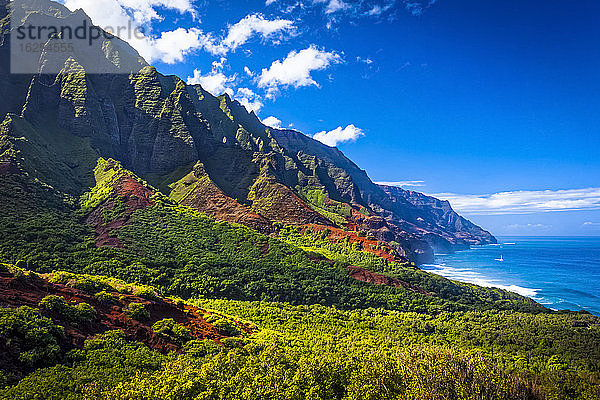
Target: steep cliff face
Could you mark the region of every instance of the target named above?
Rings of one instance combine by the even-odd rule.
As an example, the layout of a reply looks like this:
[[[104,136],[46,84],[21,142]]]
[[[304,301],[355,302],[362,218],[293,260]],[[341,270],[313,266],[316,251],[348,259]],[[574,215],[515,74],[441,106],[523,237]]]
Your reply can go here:
[[[433,197],[417,192],[405,190],[398,187],[385,186],[381,186],[392,202],[396,203],[401,207],[406,208],[406,214],[417,218],[412,221],[416,226],[429,232],[433,232],[446,239],[453,245],[461,247],[464,246],[482,244],[493,244],[497,242],[493,235],[456,213],[448,201],[443,201]],[[432,246],[436,247],[436,243],[432,243]]]
[[[2,129],[3,159],[11,159],[30,175],[60,191],[78,196],[93,185],[93,170],[99,157],[113,158],[178,201],[229,222],[238,222],[268,233],[273,222],[297,225],[313,224],[367,232],[379,240],[387,242],[403,256],[417,262],[432,262],[434,248],[448,251],[474,244],[490,243],[495,240],[490,234],[456,214],[448,204],[416,193],[375,185],[368,175],[336,148],[331,148],[299,132],[267,128],[256,116],[227,95],[215,97],[198,85],[187,85],[178,77],[161,75],[124,42],[116,39],[70,55],[53,55],[41,59],[41,73],[33,75],[9,75],[7,63],[2,60],[0,85],[8,95],[0,110],[5,118]],[[58,3],[40,0],[35,9],[12,11],[22,14],[21,21],[63,22],[88,18],[80,11],[72,13]],[[8,55],[10,36],[7,12],[3,17],[1,54]],[[102,63],[110,74],[89,74],[90,62]],[[50,66],[61,73],[55,74],[42,73]]]

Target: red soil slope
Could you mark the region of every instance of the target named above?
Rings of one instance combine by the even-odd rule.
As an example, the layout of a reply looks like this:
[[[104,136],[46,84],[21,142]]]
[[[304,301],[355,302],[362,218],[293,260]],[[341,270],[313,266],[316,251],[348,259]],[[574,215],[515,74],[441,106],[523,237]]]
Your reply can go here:
[[[397,288],[402,287],[413,292],[430,296],[433,295],[420,287],[395,278],[372,272],[363,268],[354,266],[348,266],[347,269],[351,278],[364,282],[366,282],[377,285],[383,285],[392,286]]]
[[[254,212],[234,199],[224,194],[222,190],[212,182],[206,173],[202,164],[198,163],[194,168],[194,172],[180,182],[181,185],[195,185],[194,189],[181,200],[181,204],[195,209],[213,217],[218,220],[234,223],[238,223],[247,226],[265,234],[271,233],[273,229],[273,225],[270,221]]]
[[[325,230],[329,230],[328,239],[334,243],[339,243],[348,240],[349,243],[359,243],[362,251],[370,253],[392,262],[403,263],[409,262],[408,260],[402,256],[396,255],[392,248],[384,242],[360,236],[354,231],[347,231],[329,226],[318,225],[314,224],[309,224],[304,227],[305,229],[309,228],[314,232],[321,232]]]
[[[96,318],[88,323],[75,324],[54,313],[42,312],[56,323],[63,326],[71,347],[82,347],[85,339],[110,330],[122,330],[128,339],[142,342],[154,349],[164,353],[179,350],[179,346],[154,333],[151,327],[155,322],[167,318],[171,318],[180,324],[188,328],[193,336],[197,339],[211,339],[218,343],[224,336],[212,325],[203,318],[207,313],[200,309],[189,305],[178,306],[166,299],[149,300],[138,296],[113,292],[115,299],[111,304],[102,303],[92,295],[85,292],[65,285],[51,283],[40,277],[24,277],[18,278],[8,272],[0,272],[0,307],[13,308],[24,306],[37,307],[40,300],[49,295],[55,295],[63,297],[67,302],[77,303],[84,302],[94,307],[96,311]],[[123,311],[132,302],[144,304],[150,315],[150,319],[142,322],[132,319]],[[241,329],[247,332],[251,332],[250,328],[238,322]]]
[[[134,211],[154,205],[153,195],[155,193],[124,172],[117,180],[114,186],[114,195],[121,198],[126,206],[126,210],[117,218],[107,223],[104,222],[103,213],[106,210],[112,210],[115,206],[115,202],[112,198],[106,201],[89,214],[85,221],[86,224],[93,226],[96,232],[96,237],[95,241],[97,246],[109,246],[122,248],[124,246],[117,237],[111,235],[111,231],[126,225],[131,215]]]

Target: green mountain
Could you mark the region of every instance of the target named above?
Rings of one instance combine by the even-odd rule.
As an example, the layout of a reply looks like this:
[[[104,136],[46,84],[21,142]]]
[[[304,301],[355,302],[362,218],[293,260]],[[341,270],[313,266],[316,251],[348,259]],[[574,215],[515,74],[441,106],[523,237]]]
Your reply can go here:
[[[161,75],[123,41],[106,39],[73,53],[42,52],[37,74],[10,74],[11,23],[57,25],[91,20],[80,10],[72,13],[60,4],[47,0],[10,3],[2,0],[0,10],[0,117],[0,326],[0,398],[15,399],[596,399],[600,397],[600,320],[586,313],[556,312],[515,293],[456,282],[420,270],[418,264],[432,260],[434,250],[449,251],[497,241],[491,234],[455,213],[449,203],[415,192],[373,184],[367,174],[339,151],[296,131],[269,128],[228,95],[215,97],[198,85],[187,85],[178,77]],[[99,65],[105,73],[88,73]]]
[[[179,180],[193,172],[196,164],[201,162],[204,175],[222,194],[238,203],[232,210],[219,210],[212,205],[196,201],[195,207],[225,220],[235,220],[235,210],[243,206],[269,221],[301,225],[309,223],[365,230],[377,238],[390,244],[409,260],[418,263],[432,261],[432,249],[460,249],[470,245],[496,242],[492,235],[469,223],[455,224],[444,215],[412,203],[406,197],[375,185],[368,176],[338,150],[324,145],[298,132],[279,130],[264,126],[257,117],[227,95],[215,97],[199,86],[189,86],[175,76],[164,76],[148,65],[128,46],[116,39],[103,41],[101,48],[89,50],[83,56],[53,53],[41,61],[42,71],[50,65],[62,73],[55,75],[40,74],[28,77],[3,74],[4,85],[10,87],[11,101],[1,113],[11,112],[22,118],[40,136],[70,135],[88,141],[91,148],[100,156],[117,159],[139,176],[153,183],[167,195],[172,194],[186,202]],[[23,24],[42,20],[46,26],[68,24],[71,18],[81,18],[81,11],[71,13],[57,3],[40,1],[37,10],[24,12]],[[62,172],[56,177],[41,173],[37,178],[62,191],[78,196],[90,187],[90,180],[59,182]],[[91,59],[111,63],[113,74],[86,74],[86,64]],[[7,120],[7,128],[14,137],[27,137],[18,125]],[[78,173],[89,174],[93,166],[89,164],[77,164]],[[53,158],[56,163],[68,165],[74,161],[67,156]],[[8,40],[4,40],[3,53],[8,53]],[[128,68],[133,74],[122,74]]]

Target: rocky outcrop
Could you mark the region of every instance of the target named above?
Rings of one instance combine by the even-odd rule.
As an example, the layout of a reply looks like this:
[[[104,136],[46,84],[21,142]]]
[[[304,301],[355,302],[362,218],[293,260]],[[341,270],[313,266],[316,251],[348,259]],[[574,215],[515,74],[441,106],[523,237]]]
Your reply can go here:
[[[443,201],[436,198],[412,191],[404,190],[398,187],[386,186],[381,186],[382,188],[394,203],[406,204],[407,203],[414,208],[413,215],[418,215],[412,223],[416,226],[428,232],[422,236],[434,246],[438,248],[446,244],[435,243],[440,238],[434,238],[432,234],[442,238],[456,247],[467,247],[470,245],[492,244],[497,242],[494,236],[461,216],[454,211],[448,201]],[[449,246],[451,250],[453,246]]]

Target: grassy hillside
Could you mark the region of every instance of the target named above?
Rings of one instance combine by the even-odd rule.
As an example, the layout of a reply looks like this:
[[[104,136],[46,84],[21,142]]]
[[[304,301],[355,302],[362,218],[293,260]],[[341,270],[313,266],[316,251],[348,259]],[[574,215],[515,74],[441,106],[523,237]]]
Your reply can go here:
[[[22,260],[31,269],[45,273],[56,269],[112,276],[155,286],[165,295],[178,295],[186,298],[197,296],[243,300],[266,300],[305,304],[334,305],[343,309],[377,307],[397,310],[435,313],[441,311],[500,308],[539,311],[547,311],[529,299],[503,291],[460,284],[425,273],[408,264],[391,263],[374,255],[343,244],[331,244],[308,233],[304,236],[286,228],[279,229],[279,237],[266,236],[244,226],[217,221],[188,207],[182,206],[151,188],[115,161],[101,159],[95,170],[96,186],[81,198],[78,205],[58,202],[41,213],[16,199],[3,215],[12,224],[1,228],[4,234],[1,259],[7,263]],[[429,296],[405,288],[361,282],[349,276],[347,265],[356,265],[378,272],[387,273],[429,291]],[[37,182],[27,182],[26,189],[41,187]],[[23,191],[22,200],[29,198]],[[311,248],[306,247],[307,242],[313,243]]]
[[[41,273],[66,270],[46,277],[56,284],[90,292],[71,303],[54,298],[49,304],[76,319],[75,323],[48,311],[42,299],[14,302],[0,312],[0,349],[13,347],[12,353],[23,366],[19,375],[6,369],[0,380],[0,398],[13,399],[278,399],[282,398],[317,399],[596,399],[599,395],[600,325],[597,318],[587,314],[551,312],[528,299],[505,291],[457,283],[420,271],[411,264],[399,262],[364,246],[383,246],[355,231],[351,240],[329,241],[334,233],[275,224],[272,237],[243,226],[219,221],[163,196],[113,160],[100,160],[95,170],[96,186],[78,200],[64,195],[18,172],[3,180],[4,193],[1,258]],[[207,321],[239,338],[219,340],[221,344],[178,334],[176,326],[165,321],[157,328],[182,351],[169,353],[169,348],[147,346],[149,342],[119,326],[106,325],[105,311],[115,306],[133,313],[130,303],[144,303],[148,299],[121,300],[122,296],[179,296],[194,302],[196,308],[218,316]],[[406,287],[363,282],[350,277],[348,265],[406,283]],[[84,303],[96,310],[95,319],[103,328],[86,328],[76,344],[65,345],[65,334],[87,327],[86,307]],[[101,299],[112,293],[122,303],[102,308]],[[245,333],[234,327],[240,320],[255,333]],[[173,315],[162,313],[146,327]],[[27,289],[31,289],[30,274],[22,274]],[[2,366],[16,364],[3,359]]]
[[[376,309],[343,311],[325,306],[296,306],[274,302],[248,302],[225,300],[198,300],[194,303],[210,323],[229,338],[198,340],[188,334],[179,334],[168,321],[159,321],[152,326],[153,333],[182,346],[180,352],[169,352],[144,345],[120,328],[88,336],[83,344],[65,353],[58,344],[64,336],[64,320],[47,311],[49,302],[45,298],[37,306],[0,310],[0,346],[15,345],[26,335],[35,333],[36,341],[28,343],[27,353],[22,352],[22,359],[28,362],[29,373],[15,385],[10,385],[11,375],[0,374],[0,399],[252,399],[532,399],[596,399],[599,395],[600,325],[597,318],[582,314],[531,314],[507,311],[441,313],[435,316]],[[86,289],[91,297],[104,298],[106,291],[99,287],[107,282],[122,293],[135,286],[100,277],[55,273],[47,279]]]

